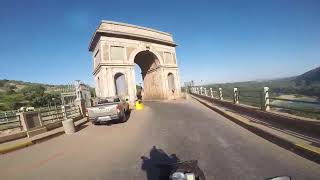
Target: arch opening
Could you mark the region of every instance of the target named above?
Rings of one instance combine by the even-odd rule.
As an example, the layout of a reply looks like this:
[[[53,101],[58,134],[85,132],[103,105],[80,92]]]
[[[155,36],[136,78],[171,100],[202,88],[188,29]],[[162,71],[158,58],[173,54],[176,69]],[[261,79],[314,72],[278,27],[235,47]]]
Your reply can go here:
[[[136,85],[136,90],[138,99],[142,97],[144,99],[163,99],[162,84],[162,80],[160,66],[160,62],[157,56],[153,53],[147,50],[146,51],[142,51],[137,54],[136,55],[134,59],[134,63],[137,64],[141,71],[141,80],[142,82],[137,81],[139,84]]]
[[[128,89],[126,79],[124,74],[122,73],[117,73],[114,75],[115,91],[117,96],[126,96],[128,93]]]
[[[172,73],[168,73],[167,77],[168,81],[169,92],[170,90],[173,94],[175,91],[175,84],[174,75]]]

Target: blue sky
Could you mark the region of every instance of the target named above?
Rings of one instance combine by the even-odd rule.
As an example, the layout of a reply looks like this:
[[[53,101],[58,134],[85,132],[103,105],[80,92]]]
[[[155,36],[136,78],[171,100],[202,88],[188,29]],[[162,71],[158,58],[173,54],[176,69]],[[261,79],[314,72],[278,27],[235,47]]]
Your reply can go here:
[[[197,83],[208,83],[241,81],[282,77],[297,75],[320,65],[320,0],[273,0],[249,1],[245,0],[223,1],[187,1],[183,0],[153,1],[123,1],[119,0],[89,1],[33,1],[0,0],[0,78],[12,79],[53,84],[61,84],[70,82],[76,79],[80,79],[93,86],[92,65],[91,55],[88,51],[88,45],[92,34],[102,19],[129,23],[153,28],[172,33],[175,40],[179,45],[177,49],[177,55],[180,68],[181,82],[193,80]]]

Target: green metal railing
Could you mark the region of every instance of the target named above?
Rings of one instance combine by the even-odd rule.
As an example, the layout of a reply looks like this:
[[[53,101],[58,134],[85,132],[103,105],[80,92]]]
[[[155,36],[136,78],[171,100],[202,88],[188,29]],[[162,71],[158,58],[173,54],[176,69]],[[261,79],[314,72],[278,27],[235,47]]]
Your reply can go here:
[[[20,119],[20,116],[15,114],[13,116],[13,114],[11,115],[1,116],[0,119],[0,131],[6,130],[10,129],[19,128],[21,129],[22,127]]]
[[[35,109],[40,113],[41,119],[41,120],[45,126],[46,125],[53,123],[60,122],[64,119],[64,113],[62,110],[61,106],[56,106],[58,107],[47,108],[49,107],[39,108]],[[7,112],[0,112],[0,131],[17,128],[22,128],[22,127],[20,119],[20,115],[18,115],[16,111],[11,111]],[[69,106],[66,110],[66,114],[67,118],[76,118],[81,116],[81,112],[78,106]]]

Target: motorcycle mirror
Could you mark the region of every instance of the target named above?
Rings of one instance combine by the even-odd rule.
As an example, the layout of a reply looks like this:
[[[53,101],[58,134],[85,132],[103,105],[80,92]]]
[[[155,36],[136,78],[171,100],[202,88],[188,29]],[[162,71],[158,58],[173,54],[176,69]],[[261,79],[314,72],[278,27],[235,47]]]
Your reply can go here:
[[[266,179],[267,180],[291,180],[291,177],[287,176],[279,176],[275,177]]]
[[[141,160],[145,160],[149,159],[145,156],[141,156],[141,158],[140,156]]]

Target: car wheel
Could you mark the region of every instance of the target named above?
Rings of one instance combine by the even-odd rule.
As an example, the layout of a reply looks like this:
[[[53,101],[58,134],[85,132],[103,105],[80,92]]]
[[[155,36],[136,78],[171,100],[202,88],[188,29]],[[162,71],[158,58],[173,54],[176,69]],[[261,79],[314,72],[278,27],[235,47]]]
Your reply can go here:
[[[121,122],[126,122],[127,120],[126,112],[124,112],[123,115]]]
[[[92,121],[93,126],[94,125],[98,125],[100,123]]]

